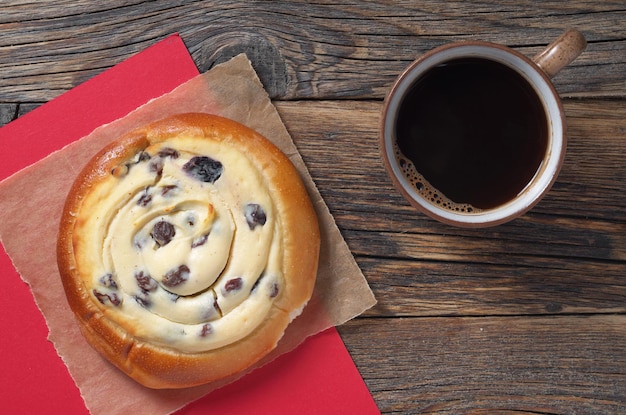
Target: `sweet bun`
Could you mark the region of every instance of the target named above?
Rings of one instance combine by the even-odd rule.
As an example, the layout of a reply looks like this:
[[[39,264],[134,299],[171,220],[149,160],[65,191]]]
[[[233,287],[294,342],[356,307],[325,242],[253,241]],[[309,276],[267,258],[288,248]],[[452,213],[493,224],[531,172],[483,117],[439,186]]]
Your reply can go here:
[[[69,192],[61,219],[57,250],[58,265],[67,299],[86,340],[113,364],[141,384],[151,388],[184,388],[215,381],[243,371],[273,350],[290,322],[299,314],[312,295],[318,264],[320,237],[316,214],[299,174],[287,157],[266,138],[239,123],[217,116],[196,113],[173,116],[135,130],[114,141],[87,163]]]

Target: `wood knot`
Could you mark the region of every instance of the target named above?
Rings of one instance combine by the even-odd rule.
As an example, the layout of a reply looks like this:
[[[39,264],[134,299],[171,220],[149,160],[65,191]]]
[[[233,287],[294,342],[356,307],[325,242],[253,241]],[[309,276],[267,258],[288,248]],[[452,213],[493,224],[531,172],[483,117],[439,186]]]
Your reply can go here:
[[[545,305],[545,310],[549,313],[558,313],[562,311],[563,309],[562,305],[558,303],[552,302],[550,302]]]
[[[256,33],[237,32],[221,34],[204,41],[198,50],[192,53],[195,62],[202,73],[219,64],[225,62],[242,53],[246,54],[268,94],[272,98],[284,96],[287,91],[288,79],[287,66],[278,48],[266,38]]]

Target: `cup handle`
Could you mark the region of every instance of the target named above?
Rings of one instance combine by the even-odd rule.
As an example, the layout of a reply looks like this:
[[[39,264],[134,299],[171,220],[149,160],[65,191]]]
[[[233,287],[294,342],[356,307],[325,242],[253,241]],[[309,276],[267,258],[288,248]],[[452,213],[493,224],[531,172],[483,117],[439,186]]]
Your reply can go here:
[[[532,60],[551,78],[554,76],[564,67],[570,63],[583,52],[586,47],[587,43],[582,33],[574,29],[569,29],[554,41],[543,51],[535,56]]]

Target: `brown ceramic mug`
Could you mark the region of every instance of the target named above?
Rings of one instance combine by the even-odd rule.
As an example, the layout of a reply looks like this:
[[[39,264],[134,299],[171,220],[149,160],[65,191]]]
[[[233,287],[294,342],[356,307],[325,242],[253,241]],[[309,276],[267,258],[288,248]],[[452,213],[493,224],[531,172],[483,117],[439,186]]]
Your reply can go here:
[[[466,227],[485,227],[504,223],[525,213],[541,199],[554,183],[562,165],[566,146],[565,119],[561,102],[550,78],[579,55],[586,48],[586,41],[578,31],[568,30],[532,60],[503,45],[477,41],[455,42],[432,50],[415,61],[399,76],[385,100],[381,123],[380,146],[384,164],[395,186],[411,204],[429,216],[446,223]]]

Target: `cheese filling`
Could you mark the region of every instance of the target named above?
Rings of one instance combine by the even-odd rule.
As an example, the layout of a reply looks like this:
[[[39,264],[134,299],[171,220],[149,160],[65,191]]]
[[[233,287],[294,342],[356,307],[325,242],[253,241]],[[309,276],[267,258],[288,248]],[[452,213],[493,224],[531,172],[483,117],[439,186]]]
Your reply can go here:
[[[93,188],[82,203],[74,231],[78,266],[90,271],[83,282],[106,315],[136,337],[184,352],[196,352],[216,349],[244,338],[263,322],[283,285],[280,225],[270,193],[261,173],[239,150],[222,143],[179,136],[165,143],[150,146],[130,160],[117,166],[106,181]]]

